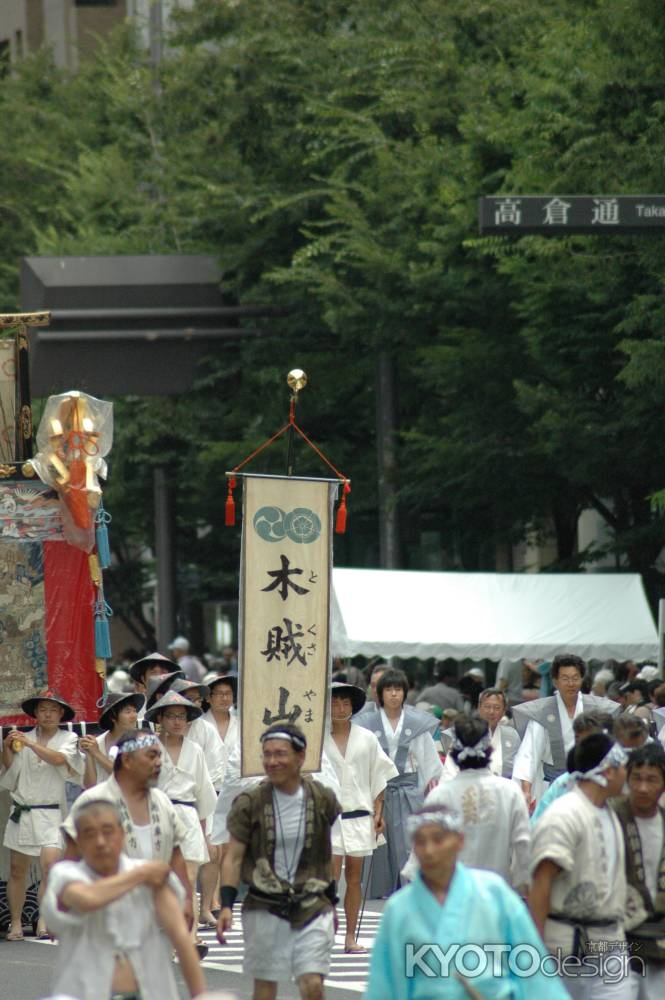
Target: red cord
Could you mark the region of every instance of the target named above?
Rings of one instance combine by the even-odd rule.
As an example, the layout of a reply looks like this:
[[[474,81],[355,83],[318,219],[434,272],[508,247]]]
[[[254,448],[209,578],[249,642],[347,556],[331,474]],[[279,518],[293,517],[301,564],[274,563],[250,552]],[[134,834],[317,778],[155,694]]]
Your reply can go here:
[[[229,479],[228,492],[226,501],[225,524],[229,526],[235,524],[235,504],[233,493],[236,483],[233,473],[237,473],[254,458],[282,436],[292,426],[305,442],[328,467],[343,484],[342,498],[337,512],[336,533],[344,533],[346,526],[347,511],[346,498],[351,489],[349,479],[335,467],[326,456],[309,438],[295,422],[295,398],[290,401],[289,420],[284,426],[257,448],[248,456],[228,473]]]

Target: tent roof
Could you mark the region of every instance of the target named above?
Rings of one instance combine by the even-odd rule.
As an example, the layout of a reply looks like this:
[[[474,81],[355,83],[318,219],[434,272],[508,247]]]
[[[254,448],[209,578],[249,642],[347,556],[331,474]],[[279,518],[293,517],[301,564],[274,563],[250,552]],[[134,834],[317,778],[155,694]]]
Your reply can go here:
[[[530,657],[547,659],[564,650],[587,658],[645,659],[658,657],[657,633],[639,574],[546,574],[446,573],[335,568],[333,572],[332,647],[335,655],[381,656],[490,659]]]

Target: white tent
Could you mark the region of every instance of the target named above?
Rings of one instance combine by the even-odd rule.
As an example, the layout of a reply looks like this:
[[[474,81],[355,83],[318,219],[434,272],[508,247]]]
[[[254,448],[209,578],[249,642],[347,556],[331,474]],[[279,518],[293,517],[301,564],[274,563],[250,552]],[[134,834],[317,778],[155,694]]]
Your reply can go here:
[[[335,568],[333,572],[332,651],[337,656],[379,656],[491,659],[528,657],[549,659],[558,652],[567,651],[588,659],[656,659],[658,652],[657,631],[638,574],[546,574],[448,573]]]

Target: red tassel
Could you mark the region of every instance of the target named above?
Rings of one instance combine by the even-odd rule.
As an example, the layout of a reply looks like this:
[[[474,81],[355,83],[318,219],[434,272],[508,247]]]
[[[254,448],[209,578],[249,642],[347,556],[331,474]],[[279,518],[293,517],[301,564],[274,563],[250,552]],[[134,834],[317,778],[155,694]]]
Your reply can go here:
[[[335,533],[342,534],[346,532],[347,511],[346,497],[350,490],[350,485],[346,482],[344,482],[342,498],[337,511]]]
[[[233,491],[236,485],[235,477],[230,477],[228,481],[228,490],[225,507],[225,526],[231,526],[235,525],[235,503],[233,495]]]

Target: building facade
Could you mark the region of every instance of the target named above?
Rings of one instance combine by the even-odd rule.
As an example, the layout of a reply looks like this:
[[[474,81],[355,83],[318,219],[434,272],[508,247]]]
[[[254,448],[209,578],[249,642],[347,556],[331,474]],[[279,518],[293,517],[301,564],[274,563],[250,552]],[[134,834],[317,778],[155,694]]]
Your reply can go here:
[[[152,33],[167,30],[170,16],[174,9],[192,7],[196,0],[0,0],[0,74],[4,75],[27,54],[37,51],[43,46],[51,46],[56,66],[75,72],[81,62],[93,56],[101,40],[117,27],[129,19],[135,24],[140,42],[148,49]]]

